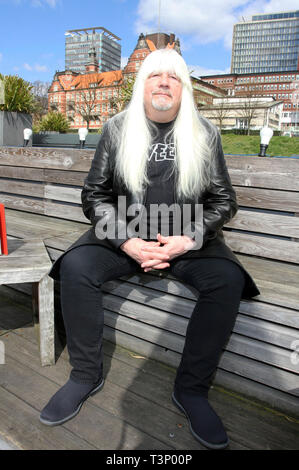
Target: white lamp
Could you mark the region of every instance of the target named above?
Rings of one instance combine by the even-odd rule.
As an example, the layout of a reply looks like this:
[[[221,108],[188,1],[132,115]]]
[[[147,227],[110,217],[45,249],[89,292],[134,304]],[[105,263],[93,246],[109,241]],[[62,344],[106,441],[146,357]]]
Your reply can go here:
[[[260,147],[260,151],[259,156],[265,157],[266,155],[266,150],[273,135],[273,130],[267,126],[265,126],[261,129],[260,134],[261,140]]]
[[[25,128],[23,132],[24,138],[24,145],[23,145],[24,147],[28,145],[30,138],[32,135],[32,130],[28,128]]]
[[[83,148],[85,144],[86,137],[88,133],[88,129],[86,128],[79,128],[78,131],[80,143],[80,148]]]

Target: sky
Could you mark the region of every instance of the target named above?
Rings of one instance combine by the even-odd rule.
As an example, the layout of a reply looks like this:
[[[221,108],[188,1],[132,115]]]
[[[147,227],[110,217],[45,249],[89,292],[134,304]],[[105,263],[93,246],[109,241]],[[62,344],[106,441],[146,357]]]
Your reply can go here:
[[[121,38],[122,66],[126,65],[129,56],[135,48],[139,34],[157,32],[160,23],[160,32],[173,33],[180,39],[182,55],[193,75],[198,77],[211,74],[230,73],[232,35],[234,23],[244,20],[249,20],[252,14],[286,11],[298,9],[298,0],[284,0],[282,5],[282,0],[83,0],[0,0],[0,73],[18,75],[31,83],[35,81],[51,82],[56,71],[63,71],[65,67],[65,30],[102,26]]]

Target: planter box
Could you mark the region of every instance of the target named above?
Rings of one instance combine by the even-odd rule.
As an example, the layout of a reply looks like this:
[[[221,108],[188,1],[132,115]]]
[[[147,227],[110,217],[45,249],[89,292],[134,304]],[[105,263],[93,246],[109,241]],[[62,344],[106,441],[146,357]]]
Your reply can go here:
[[[72,148],[79,148],[80,146],[79,136],[78,133],[64,133],[44,132],[33,134],[33,146],[44,147],[49,147]],[[86,138],[85,145],[85,149],[95,149],[100,139],[101,135],[96,133],[89,133]]]
[[[24,137],[23,132],[26,127],[32,129],[32,116],[28,114],[16,112],[0,111],[0,146],[17,146],[22,147],[24,143]],[[31,138],[27,146],[32,146],[32,136]]]

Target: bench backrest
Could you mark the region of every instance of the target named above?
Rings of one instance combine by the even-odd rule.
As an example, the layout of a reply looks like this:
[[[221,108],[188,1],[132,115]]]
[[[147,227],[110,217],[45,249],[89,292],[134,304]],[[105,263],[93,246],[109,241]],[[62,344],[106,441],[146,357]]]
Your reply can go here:
[[[299,160],[292,158],[278,158],[243,156],[225,156],[233,185],[236,191],[239,205],[239,212],[224,228],[225,239],[234,252],[299,264]],[[89,150],[0,147],[0,201],[7,208],[46,215],[74,221],[89,223],[81,210],[81,189],[95,151]]]

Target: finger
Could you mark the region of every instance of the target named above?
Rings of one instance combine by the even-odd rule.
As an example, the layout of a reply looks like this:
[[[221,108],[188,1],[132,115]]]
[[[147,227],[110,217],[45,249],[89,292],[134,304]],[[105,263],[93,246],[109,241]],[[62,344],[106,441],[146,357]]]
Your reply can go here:
[[[158,264],[161,264],[162,259],[152,259],[142,262],[141,267],[144,268],[152,267]]]
[[[159,253],[163,254],[164,253],[165,255],[165,249],[164,247],[156,246],[154,247],[145,247],[141,248],[142,251],[147,252],[155,253],[159,254]]]
[[[141,256],[141,263],[146,263],[150,261],[157,260],[161,263],[163,261],[167,262],[170,258],[169,255],[167,255],[159,253],[149,253],[147,254],[143,254],[145,255]]]
[[[168,260],[169,258],[169,254],[164,250],[165,251],[148,250],[141,250],[140,253],[142,258],[143,256],[144,260],[145,261],[149,259],[158,258],[162,260]]]
[[[159,241],[159,242],[163,243],[167,243],[168,241],[168,237],[165,237],[163,236],[159,233],[158,232],[157,238]]]
[[[164,269],[170,266],[169,263],[161,263],[159,264],[149,268],[144,268],[144,272],[152,271],[153,270],[158,269],[156,270]]]

